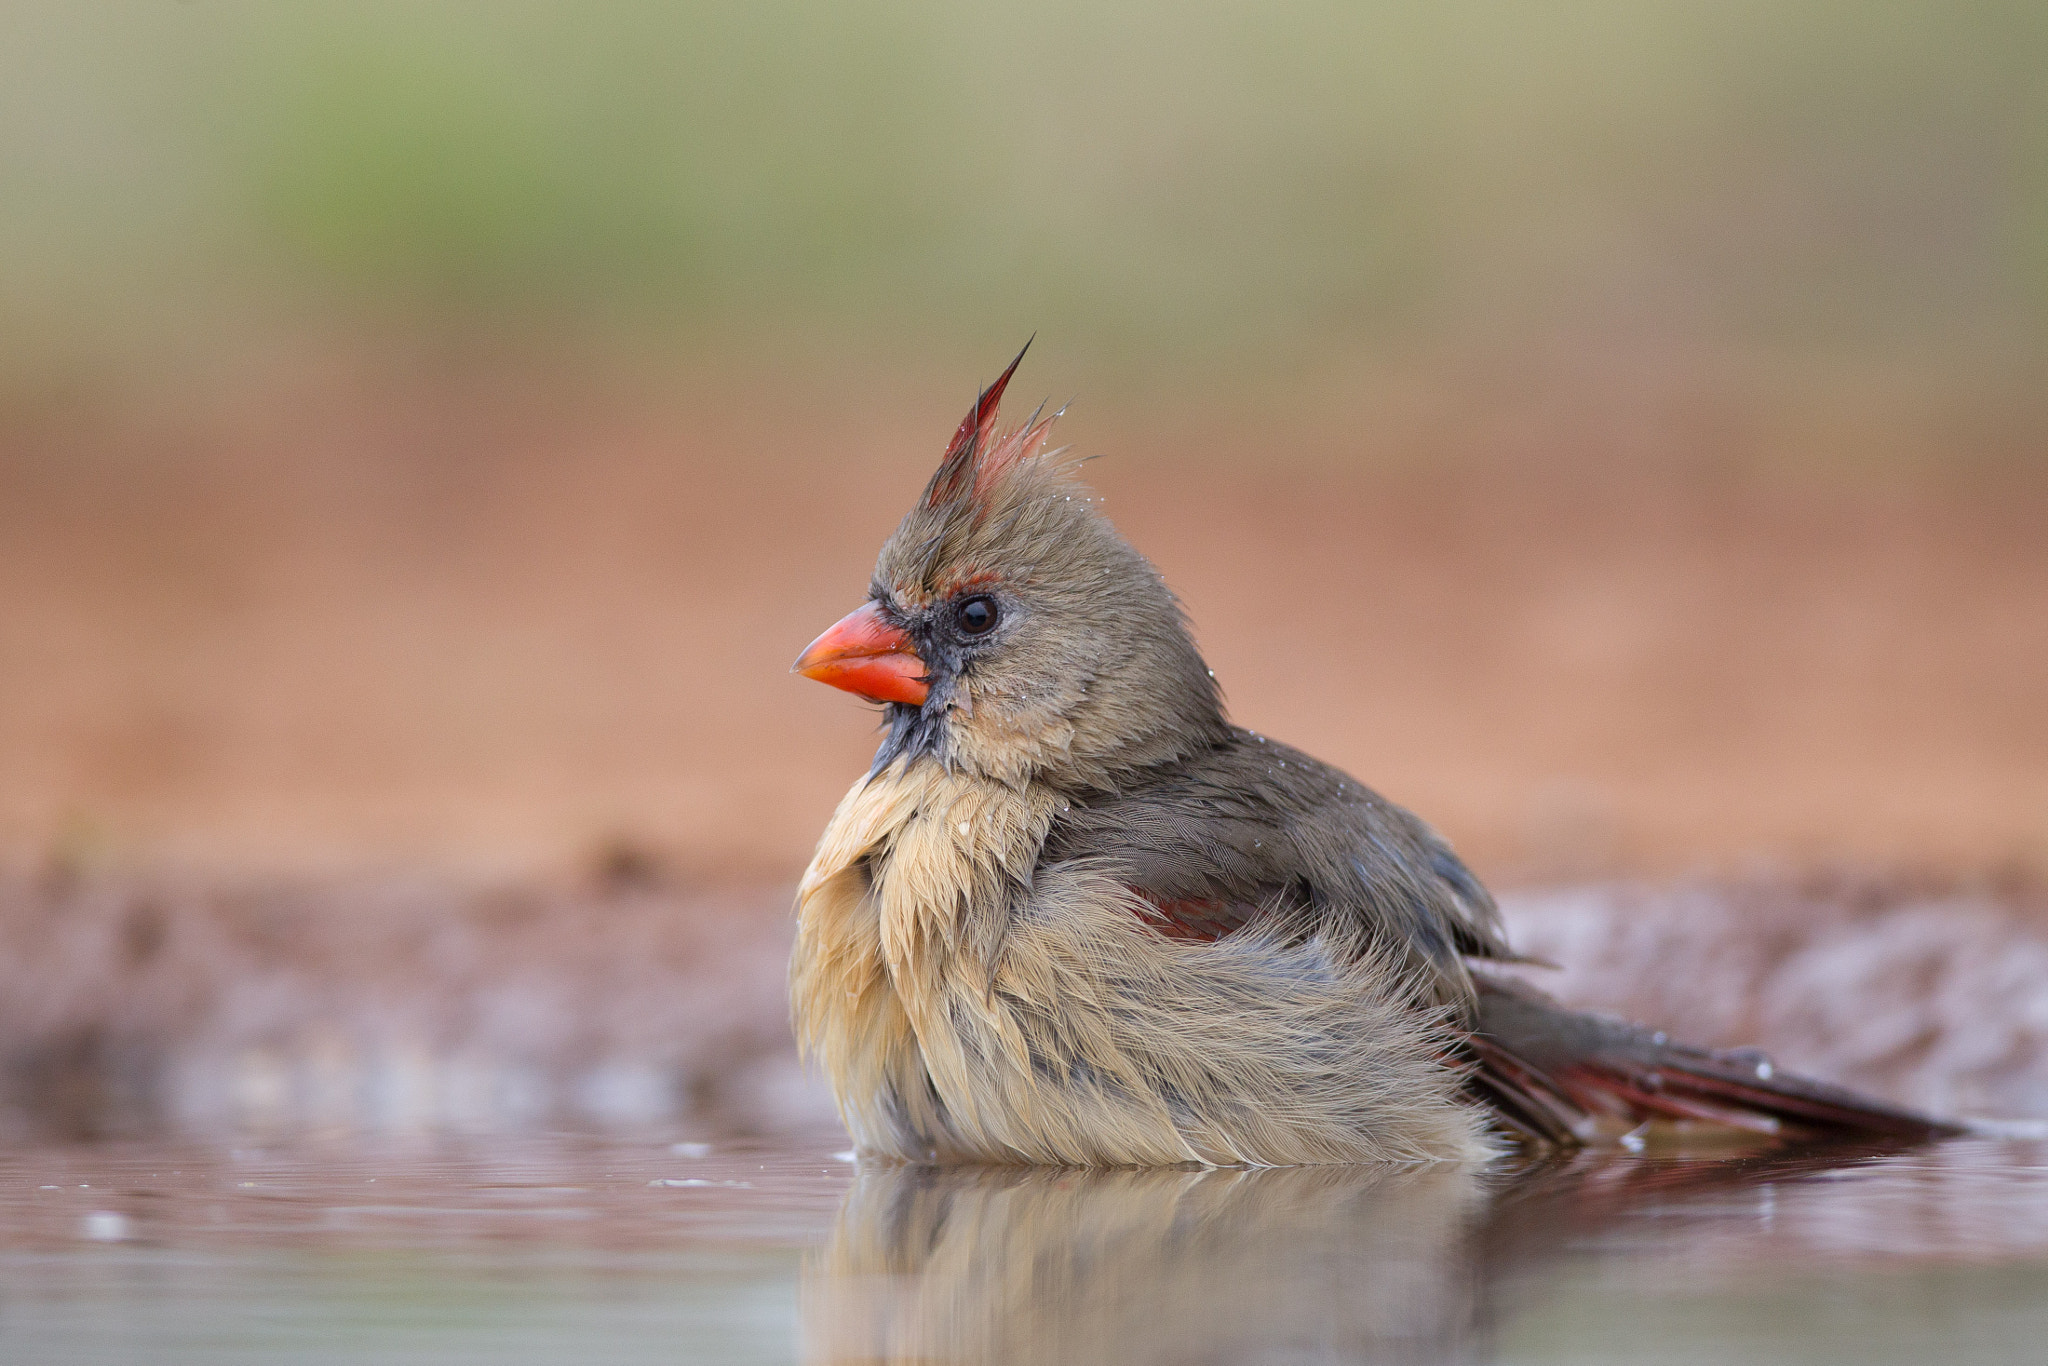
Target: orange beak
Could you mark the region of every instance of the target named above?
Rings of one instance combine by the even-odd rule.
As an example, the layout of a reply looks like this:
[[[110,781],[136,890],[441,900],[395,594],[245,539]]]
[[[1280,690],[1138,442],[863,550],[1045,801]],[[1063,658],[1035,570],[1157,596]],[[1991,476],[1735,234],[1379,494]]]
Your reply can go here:
[[[927,698],[926,667],[905,633],[885,620],[877,603],[871,602],[844,617],[813,641],[792,667],[795,673],[874,700],[921,705]]]

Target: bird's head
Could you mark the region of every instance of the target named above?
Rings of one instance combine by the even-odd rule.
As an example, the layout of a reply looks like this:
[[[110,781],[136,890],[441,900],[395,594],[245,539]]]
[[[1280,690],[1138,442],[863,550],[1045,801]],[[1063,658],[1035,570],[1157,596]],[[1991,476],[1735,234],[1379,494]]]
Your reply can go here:
[[[796,672],[885,704],[887,733],[875,766],[928,759],[1009,783],[1039,781],[1074,789],[1115,787],[1119,774],[1168,761],[1214,742],[1225,732],[1218,689],[1193,642],[1178,605],[1156,570],[1104,518],[1063,451],[1045,448],[1055,414],[998,431],[997,407],[1022,353],[967,413],[924,492],[880,552],[866,603],[826,631],[798,658]]]

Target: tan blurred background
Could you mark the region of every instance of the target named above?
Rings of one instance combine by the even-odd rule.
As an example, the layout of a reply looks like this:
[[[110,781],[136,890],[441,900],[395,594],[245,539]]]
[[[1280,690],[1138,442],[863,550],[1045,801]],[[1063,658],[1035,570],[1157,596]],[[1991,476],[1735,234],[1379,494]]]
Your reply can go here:
[[[0,83],[0,856],[16,868],[443,869],[530,876],[647,859],[692,878],[786,881],[873,742],[859,704],[785,673],[801,644],[860,596],[871,557],[975,391],[1035,331],[1016,394],[1074,404],[1063,424],[1117,520],[1181,590],[1238,718],[1337,761],[1439,824],[1496,881],[1845,863],[2029,876],[2048,862],[2048,20],[2039,4],[1383,5],[260,4],[7,5]]]

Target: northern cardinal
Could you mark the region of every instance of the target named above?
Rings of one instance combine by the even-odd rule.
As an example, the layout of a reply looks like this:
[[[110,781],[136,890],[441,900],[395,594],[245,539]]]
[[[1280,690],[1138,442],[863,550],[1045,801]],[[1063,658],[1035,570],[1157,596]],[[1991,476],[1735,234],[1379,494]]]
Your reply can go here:
[[[972,406],[919,499],[881,550],[865,603],[808,646],[794,670],[883,704],[885,736],[872,766],[840,803],[800,884],[790,988],[796,1036],[828,1078],[860,1151],[901,1160],[1113,1165],[1411,1162],[1484,1155],[1509,1139],[1573,1146],[1661,1117],[1754,1130],[1932,1136],[1945,1125],[1832,1087],[1778,1075],[1760,1055],[1681,1048],[1653,1031],[1568,1011],[1529,987],[1472,967],[1514,962],[1490,895],[1434,830],[1342,772],[1225,719],[1218,687],[1161,575],[1101,515],[1062,452],[1044,446],[1055,413],[999,433],[996,408],[1023,352]]]

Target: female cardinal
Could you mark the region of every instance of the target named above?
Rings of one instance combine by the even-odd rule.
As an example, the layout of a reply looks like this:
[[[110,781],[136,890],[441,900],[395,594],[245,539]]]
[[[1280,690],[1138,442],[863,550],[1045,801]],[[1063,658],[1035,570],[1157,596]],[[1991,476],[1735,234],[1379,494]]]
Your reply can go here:
[[[886,733],[871,769],[842,800],[801,883],[790,985],[798,1042],[823,1068],[859,1150],[896,1159],[1090,1165],[1412,1162],[1484,1155],[1502,1134],[1566,1146],[1665,1117],[1770,1132],[1944,1133],[1936,1121],[1774,1072],[1761,1055],[1684,1049],[1647,1030],[1570,1012],[1525,986],[1471,968],[1514,961],[1489,894],[1429,826],[1338,770],[1225,720],[1218,689],[1162,576],[1098,512],[1060,451],[1043,448],[1054,415],[999,434],[995,414],[1016,360],[970,409],[919,500],[881,550],[866,602],[808,646],[795,671],[882,703]]]

